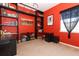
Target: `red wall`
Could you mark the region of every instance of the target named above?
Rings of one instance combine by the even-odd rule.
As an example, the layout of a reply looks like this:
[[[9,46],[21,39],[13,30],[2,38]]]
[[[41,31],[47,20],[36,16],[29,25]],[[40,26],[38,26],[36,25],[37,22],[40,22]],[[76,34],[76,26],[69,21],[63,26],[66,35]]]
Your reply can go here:
[[[76,46],[79,46],[79,34],[77,33],[71,33],[71,37],[72,38],[68,39],[68,33],[64,32],[60,32],[60,19],[61,21],[60,16],[60,11],[73,7],[77,5],[79,5],[79,4],[75,3],[63,3],[56,5],[56,6],[49,9],[44,12],[44,32],[54,33],[55,36],[59,36],[61,42],[62,42]],[[49,16],[50,15],[54,15],[54,24],[52,26],[48,26],[47,23],[47,16]]]

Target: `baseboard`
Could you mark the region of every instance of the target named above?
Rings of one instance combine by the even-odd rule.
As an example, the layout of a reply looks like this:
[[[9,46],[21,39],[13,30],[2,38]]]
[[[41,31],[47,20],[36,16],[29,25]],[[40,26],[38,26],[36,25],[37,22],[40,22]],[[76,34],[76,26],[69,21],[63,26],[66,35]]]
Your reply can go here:
[[[79,49],[79,47],[68,44],[61,42],[58,43],[71,47],[78,49]]]

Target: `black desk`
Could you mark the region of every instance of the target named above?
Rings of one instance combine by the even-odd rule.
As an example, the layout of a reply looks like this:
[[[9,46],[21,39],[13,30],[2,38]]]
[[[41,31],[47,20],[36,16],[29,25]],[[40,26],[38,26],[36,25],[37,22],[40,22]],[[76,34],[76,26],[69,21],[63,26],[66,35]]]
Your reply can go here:
[[[59,37],[54,35],[55,34],[49,33],[45,33],[45,41],[50,42],[59,43]]]
[[[0,40],[0,56],[11,56],[16,55],[16,40],[14,39],[10,39],[8,40]]]

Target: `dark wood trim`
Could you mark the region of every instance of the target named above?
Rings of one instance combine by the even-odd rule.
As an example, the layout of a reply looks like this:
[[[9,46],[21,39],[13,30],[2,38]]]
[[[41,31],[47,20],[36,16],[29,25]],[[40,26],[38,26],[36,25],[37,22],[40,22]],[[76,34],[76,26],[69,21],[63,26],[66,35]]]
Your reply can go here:
[[[36,16],[35,17],[35,37],[37,40],[37,11],[35,11]]]
[[[36,11],[42,14],[45,12],[38,10]]]
[[[0,17],[0,32],[2,29],[2,25],[1,27],[2,22],[1,18],[2,20],[2,17]],[[1,39],[1,31],[0,33],[0,41]],[[1,7],[0,9],[0,15],[1,13]]]
[[[43,29],[43,24],[44,26],[43,19],[43,15],[41,18],[37,13],[43,14],[41,13],[37,10],[36,12],[35,23],[35,38],[37,39],[39,33],[41,33],[37,31],[40,29],[44,30]],[[39,28],[38,23],[39,22],[41,26]],[[38,21],[38,16],[40,19],[40,21]],[[44,31],[40,32],[43,33],[43,32]]]
[[[20,41],[19,36],[19,13],[17,12],[18,17],[17,18],[17,43],[19,39]],[[18,4],[16,2],[16,8],[18,11]]]
[[[2,18],[0,16],[0,25],[2,24],[2,19],[1,21]],[[1,8],[0,10],[0,15],[1,13]],[[0,26],[0,30],[1,30],[1,26]]]
[[[41,20],[42,22],[41,21],[42,31],[44,28],[44,18],[41,18]]]

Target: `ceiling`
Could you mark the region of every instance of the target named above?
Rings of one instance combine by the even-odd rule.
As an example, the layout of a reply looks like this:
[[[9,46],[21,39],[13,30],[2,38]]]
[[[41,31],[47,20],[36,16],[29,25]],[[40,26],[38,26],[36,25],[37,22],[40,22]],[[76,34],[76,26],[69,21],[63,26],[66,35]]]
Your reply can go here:
[[[60,3],[25,3],[25,4],[30,6],[39,10],[44,11],[48,9],[57,5],[58,4]]]

